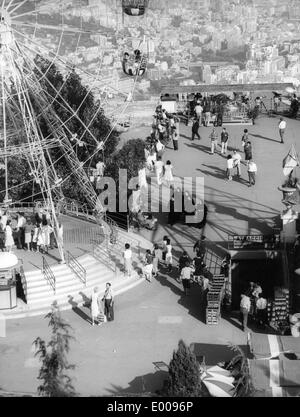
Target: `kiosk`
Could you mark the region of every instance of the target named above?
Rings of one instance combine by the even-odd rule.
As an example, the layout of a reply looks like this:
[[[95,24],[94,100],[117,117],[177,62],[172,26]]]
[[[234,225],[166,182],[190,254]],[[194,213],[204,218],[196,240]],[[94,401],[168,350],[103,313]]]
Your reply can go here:
[[[9,253],[4,252],[0,254],[0,310],[9,309],[14,309],[17,305],[16,282],[16,270],[18,267],[18,259],[16,255]]]

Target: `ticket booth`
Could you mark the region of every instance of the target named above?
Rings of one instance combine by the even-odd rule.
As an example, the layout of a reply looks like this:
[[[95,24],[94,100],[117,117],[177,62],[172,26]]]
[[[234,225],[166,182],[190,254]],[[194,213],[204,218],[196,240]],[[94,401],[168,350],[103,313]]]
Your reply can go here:
[[[11,253],[4,252],[0,254],[0,310],[9,309],[14,309],[17,305],[16,282],[16,272],[18,268],[18,260],[17,256]]]

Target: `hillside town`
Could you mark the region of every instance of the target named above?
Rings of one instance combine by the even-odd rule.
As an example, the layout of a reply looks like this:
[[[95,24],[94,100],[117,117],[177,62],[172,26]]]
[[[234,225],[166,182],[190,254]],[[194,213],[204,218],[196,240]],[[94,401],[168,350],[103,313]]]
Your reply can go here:
[[[55,0],[1,0],[0,15],[0,397],[101,397],[104,412],[186,412],[203,409],[202,398],[300,397],[300,159],[298,149],[300,97],[300,0]]]

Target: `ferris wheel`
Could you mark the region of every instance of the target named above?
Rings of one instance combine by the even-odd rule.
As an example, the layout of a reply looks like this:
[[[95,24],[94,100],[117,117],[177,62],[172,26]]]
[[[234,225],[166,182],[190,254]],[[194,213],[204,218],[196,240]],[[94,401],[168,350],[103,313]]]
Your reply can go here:
[[[83,4],[83,0],[72,1],[34,0],[0,0],[0,167],[4,176],[4,189],[0,191],[0,201],[6,208],[12,203],[11,190],[24,185],[24,183],[10,185],[9,161],[15,157],[23,158],[27,163],[30,177],[28,181],[38,185],[39,193],[47,203],[49,213],[56,230],[58,230],[58,222],[55,207],[55,201],[64,199],[62,185],[72,177],[83,191],[89,206],[99,214],[103,213],[103,207],[85,169],[92,159],[102,151],[116,126],[132,100],[134,89],[141,73],[137,71],[127,89],[120,89],[117,83],[113,84],[103,70],[103,61],[107,60],[105,49],[108,37],[107,30],[86,18],[87,11],[95,12],[95,2],[91,1],[89,5]],[[98,91],[98,106],[87,122],[81,119],[77,109],[72,108],[64,98],[61,92],[68,76],[75,69],[87,83],[87,93],[79,107],[87,100],[90,92]],[[91,126],[98,113],[104,110],[114,122],[111,127],[101,139],[93,133]],[[137,1],[127,2],[116,1],[115,6],[120,6],[120,11],[116,9],[116,16],[120,13],[135,16],[143,15],[148,2]],[[77,145],[82,143],[85,134],[89,135],[93,144],[93,150],[83,162],[79,160],[77,154]],[[96,39],[98,43],[87,66],[81,65],[84,46],[91,38]],[[59,88],[53,84],[48,76],[54,64],[65,77]],[[63,157],[69,169],[64,176],[58,173],[58,164]],[[81,126],[81,136],[72,130],[67,122],[73,120]],[[62,120],[55,109],[59,103],[67,116],[67,120]],[[44,60],[48,63],[42,72],[38,59]],[[63,261],[63,247],[58,247]],[[38,194],[32,191],[32,199]],[[113,96],[114,104],[108,103]],[[41,119],[46,127],[41,127]],[[119,66],[122,72],[122,61]],[[52,95],[48,94],[51,87]],[[145,69],[145,59],[143,65]]]

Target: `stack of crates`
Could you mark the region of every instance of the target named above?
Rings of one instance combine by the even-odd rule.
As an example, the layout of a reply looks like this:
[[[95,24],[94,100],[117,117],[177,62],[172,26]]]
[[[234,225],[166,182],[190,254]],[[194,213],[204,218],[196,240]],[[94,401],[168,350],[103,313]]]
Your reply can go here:
[[[206,321],[206,324],[211,325],[216,325],[219,323],[221,308],[221,303],[223,299],[224,295],[225,287],[225,275],[214,275],[210,290],[207,295]]]

